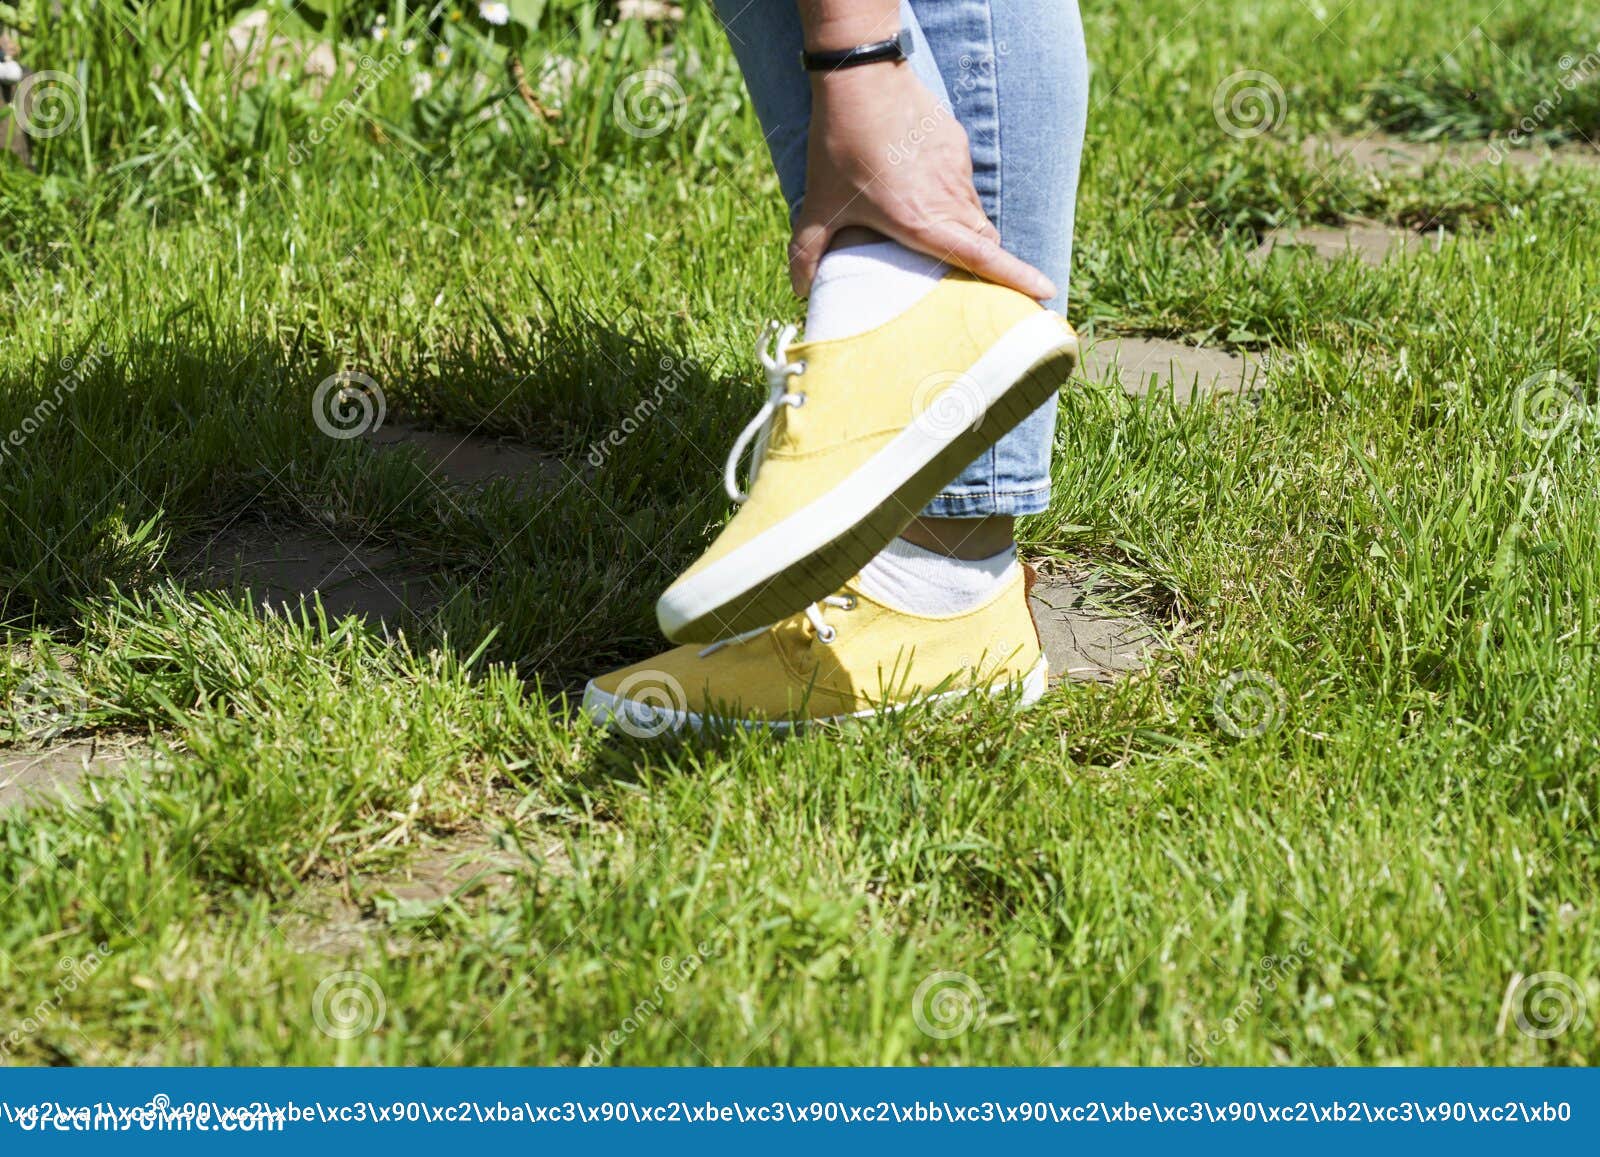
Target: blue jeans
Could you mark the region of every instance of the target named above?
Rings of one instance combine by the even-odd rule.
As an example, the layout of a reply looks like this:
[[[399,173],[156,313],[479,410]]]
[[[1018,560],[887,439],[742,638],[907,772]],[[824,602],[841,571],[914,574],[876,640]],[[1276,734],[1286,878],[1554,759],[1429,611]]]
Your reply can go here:
[[[902,0],[902,20],[916,42],[911,64],[917,76],[957,118],[970,137],[976,189],[1005,249],[1042,270],[1062,293],[1050,306],[1064,311],[1069,277],[1075,198],[1087,110],[1088,68],[1077,0]],[[804,191],[811,94],[809,79],[798,63],[803,34],[795,0],[715,0],[759,116],[791,215],[797,214]],[[923,511],[930,518],[1035,514],[1047,507],[1056,404],[1053,398],[973,463]]]

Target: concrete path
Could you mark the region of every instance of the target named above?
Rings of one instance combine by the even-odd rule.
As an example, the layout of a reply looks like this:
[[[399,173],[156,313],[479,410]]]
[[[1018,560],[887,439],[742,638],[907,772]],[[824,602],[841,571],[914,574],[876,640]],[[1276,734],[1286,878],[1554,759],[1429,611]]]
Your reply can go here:
[[[1275,250],[1306,248],[1324,260],[1335,261],[1350,256],[1368,265],[1379,266],[1397,253],[1437,253],[1446,235],[1437,232],[1424,235],[1411,230],[1375,223],[1353,223],[1343,226],[1312,226],[1296,229],[1279,229],[1267,234],[1260,245],[1250,256],[1253,262],[1260,263],[1269,258]]]
[[[566,479],[567,469],[558,458],[535,451],[525,445],[480,435],[434,431],[401,424],[386,424],[364,437],[367,444],[382,452],[405,446],[414,448],[440,483],[467,486],[482,485],[498,479],[519,480],[536,487],[559,487]]]
[[[1355,135],[1337,134],[1306,139],[1301,146],[1303,155],[1316,166],[1342,165],[1381,175],[1405,171],[1418,171],[1438,163],[1466,169],[1509,164],[1522,169],[1536,169],[1545,165],[1600,166],[1600,149],[1577,142],[1556,148],[1545,146],[1512,147],[1508,142],[1415,142],[1382,133]]]
[[[1106,682],[1148,668],[1157,642],[1151,626],[1139,620],[1086,608],[1084,588],[1060,576],[1040,576],[1032,592],[1030,602],[1050,667],[1052,681],[1068,680]]]
[[[0,749],[0,812],[57,802],[62,788],[76,796],[76,788],[90,778],[118,776],[125,771],[128,764],[149,751],[142,743],[100,739],[76,739],[32,749]]]
[[[1165,339],[1108,335],[1087,346],[1079,375],[1090,381],[1119,381],[1123,391],[1141,396],[1155,390],[1171,390],[1178,401],[1186,402],[1197,396],[1239,393],[1265,385],[1265,363],[1259,356],[1210,347],[1193,346]]]
[[[190,545],[191,557],[179,568],[190,584],[207,590],[249,591],[255,605],[292,613],[317,593],[331,619],[354,614],[377,620],[395,620],[407,610],[421,614],[438,602],[427,571],[401,558],[395,550],[365,542],[360,534],[349,534],[345,540],[322,528],[294,528],[254,522],[232,526],[214,538]]]

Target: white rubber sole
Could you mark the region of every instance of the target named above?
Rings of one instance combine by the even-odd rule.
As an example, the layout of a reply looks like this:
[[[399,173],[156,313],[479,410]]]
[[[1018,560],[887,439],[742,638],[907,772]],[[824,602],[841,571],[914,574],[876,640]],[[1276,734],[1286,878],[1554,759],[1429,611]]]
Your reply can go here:
[[[1042,311],[1013,327],[948,387],[943,395],[876,454],[824,494],[720,560],[670,588],[657,603],[658,624],[671,641],[709,643],[776,622],[839,588],[909,524],[912,518],[965,467],[1048,399],[1069,379],[1077,360],[1078,340],[1053,313]],[[940,402],[957,387],[956,414]]]
[[[592,681],[586,686],[581,708],[591,719],[613,731],[644,739],[687,731],[698,732],[709,727],[737,728],[787,734],[813,723],[837,723],[897,713],[909,707],[926,704],[949,704],[971,696],[993,697],[1008,693],[1018,686],[1019,680],[1004,679],[983,687],[970,687],[858,712],[798,721],[750,719],[708,715],[687,710],[622,698],[600,689]],[[1031,706],[1044,695],[1048,684],[1048,661],[1043,655],[1020,680],[1019,710]]]

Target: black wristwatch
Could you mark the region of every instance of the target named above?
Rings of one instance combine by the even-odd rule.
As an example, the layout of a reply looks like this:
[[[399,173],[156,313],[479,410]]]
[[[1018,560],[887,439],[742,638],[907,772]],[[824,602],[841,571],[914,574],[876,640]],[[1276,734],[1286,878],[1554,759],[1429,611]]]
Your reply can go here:
[[[841,50],[816,52],[802,51],[801,62],[805,71],[818,72],[831,71],[884,61],[905,61],[912,55],[913,43],[909,30],[903,28],[892,38]]]

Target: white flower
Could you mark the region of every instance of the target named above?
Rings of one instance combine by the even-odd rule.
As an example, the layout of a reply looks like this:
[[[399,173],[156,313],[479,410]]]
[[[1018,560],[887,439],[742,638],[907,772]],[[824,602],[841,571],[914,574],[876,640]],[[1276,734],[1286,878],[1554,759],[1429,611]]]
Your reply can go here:
[[[412,77],[411,86],[412,99],[419,99],[431,92],[434,84],[433,76],[428,71],[420,71]]]
[[[510,13],[508,5],[500,0],[480,0],[478,7],[480,17],[486,22],[492,25],[501,26],[508,24]]]
[[[389,30],[381,24],[374,26],[370,31],[370,36],[374,41],[381,42],[386,41],[389,35]]]
[[[446,46],[440,45],[435,48],[434,54],[434,62],[437,67],[444,67],[449,64],[451,57],[451,50]]]
[[[408,38],[401,42],[400,47],[402,53],[409,56],[416,48],[416,39]]]
[[[666,0],[619,0],[617,7],[618,18],[622,20],[671,21],[682,21],[684,17],[683,8]]]

